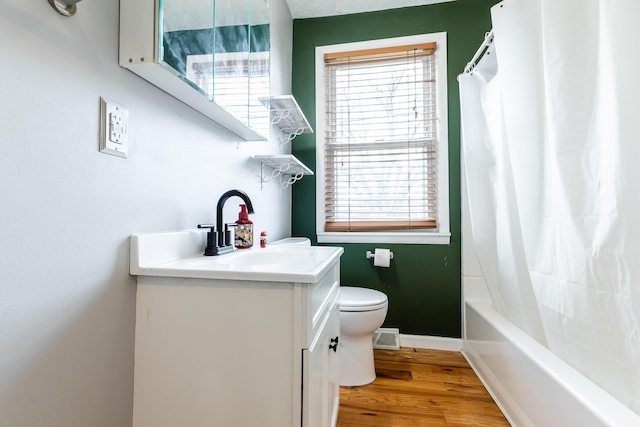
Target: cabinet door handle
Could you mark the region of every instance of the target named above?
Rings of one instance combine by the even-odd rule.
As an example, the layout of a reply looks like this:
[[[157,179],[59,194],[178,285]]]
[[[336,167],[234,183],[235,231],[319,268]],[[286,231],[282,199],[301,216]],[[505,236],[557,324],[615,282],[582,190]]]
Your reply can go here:
[[[330,340],[332,344],[329,345],[329,349],[335,351],[333,352],[337,352],[338,342],[339,342],[339,338],[337,335],[335,338],[331,338],[331,340]]]

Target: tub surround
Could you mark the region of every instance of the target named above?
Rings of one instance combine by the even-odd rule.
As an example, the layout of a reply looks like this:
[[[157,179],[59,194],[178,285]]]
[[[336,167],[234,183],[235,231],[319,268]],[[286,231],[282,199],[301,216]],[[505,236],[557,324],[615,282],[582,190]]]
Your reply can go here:
[[[463,354],[512,425],[526,427],[544,426],[549,427],[583,426],[596,427],[624,427],[640,425],[640,417],[525,333],[493,309],[490,299],[481,296],[485,293],[480,287],[484,286],[482,279],[470,279],[465,285],[465,292],[473,296],[465,300],[465,337],[463,341]]]

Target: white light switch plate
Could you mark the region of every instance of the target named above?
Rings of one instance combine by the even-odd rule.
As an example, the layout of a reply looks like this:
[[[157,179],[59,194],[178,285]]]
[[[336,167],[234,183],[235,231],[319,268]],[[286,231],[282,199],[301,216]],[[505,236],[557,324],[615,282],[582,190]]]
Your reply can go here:
[[[127,108],[101,97],[100,100],[100,151],[104,153],[110,154],[126,158],[128,149],[128,131],[129,111]]]

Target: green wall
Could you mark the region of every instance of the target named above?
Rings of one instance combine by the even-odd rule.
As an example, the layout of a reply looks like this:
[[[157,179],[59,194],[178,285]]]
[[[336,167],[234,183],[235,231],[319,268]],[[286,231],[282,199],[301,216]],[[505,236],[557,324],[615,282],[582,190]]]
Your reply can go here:
[[[400,328],[400,333],[449,337],[461,337],[461,276],[460,123],[458,85],[456,78],[481,44],[485,33],[491,29],[490,8],[497,0],[459,0],[441,4],[333,17],[294,20],[292,92],[312,126],[315,130],[315,47],[325,45],[447,31],[448,50],[449,158],[451,243],[447,245],[343,244],[345,252],[341,260],[341,280],[344,285],[368,287],[382,291],[389,296],[389,311],[384,326]],[[315,243],[315,177],[307,176],[292,187],[292,236],[309,236]],[[292,143],[292,153],[315,171],[315,134],[299,135]],[[371,261],[365,258],[365,251],[372,250],[377,246],[390,248],[395,256],[390,269],[374,268]]]

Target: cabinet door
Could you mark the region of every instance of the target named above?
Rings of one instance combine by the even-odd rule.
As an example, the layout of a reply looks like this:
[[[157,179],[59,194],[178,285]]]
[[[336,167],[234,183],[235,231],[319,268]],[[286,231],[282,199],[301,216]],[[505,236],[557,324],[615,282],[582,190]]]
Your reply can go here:
[[[328,418],[331,427],[335,427],[337,420],[339,405],[339,359],[340,350],[339,337],[340,328],[339,305],[337,301],[333,307],[328,320],[327,329],[329,332],[329,353],[327,373],[328,387],[328,406],[326,409],[328,412]]]
[[[339,312],[338,305],[334,304],[324,317],[322,327],[318,332],[309,349],[303,351],[303,427],[327,427],[334,426],[337,419],[337,411],[339,400],[338,369],[338,356]]]

